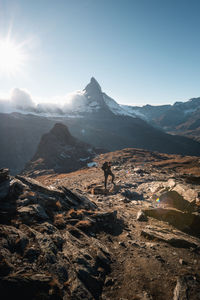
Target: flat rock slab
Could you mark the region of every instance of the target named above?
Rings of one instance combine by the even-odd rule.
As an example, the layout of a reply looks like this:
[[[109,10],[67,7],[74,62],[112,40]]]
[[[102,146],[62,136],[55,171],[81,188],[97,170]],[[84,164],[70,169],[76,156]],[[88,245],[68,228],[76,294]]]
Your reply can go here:
[[[199,237],[200,235],[200,214],[196,213],[194,213],[184,212],[176,209],[170,208],[153,208],[151,209],[144,209],[143,212],[144,212],[146,216],[152,217],[157,219],[168,223],[172,225],[178,229],[188,233]]]
[[[162,228],[155,226],[147,226],[141,231],[141,235],[148,238],[149,239],[162,241],[167,243],[175,247],[182,248],[195,248],[200,247],[200,239],[192,237],[186,234],[176,230],[170,231],[170,230],[166,228]]]

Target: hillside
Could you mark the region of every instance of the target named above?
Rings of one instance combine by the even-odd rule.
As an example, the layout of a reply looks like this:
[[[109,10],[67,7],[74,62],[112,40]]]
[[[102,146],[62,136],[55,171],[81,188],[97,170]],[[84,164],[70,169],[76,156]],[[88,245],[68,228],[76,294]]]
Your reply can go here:
[[[6,299],[12,299],[13,295],[18,296],[22,299],[41,299],[42,295],[47,299],[100,299],[104,300],[113,299],[147,299],[159,300],[174,299],[184,299],[195,300],[200,299],[199,257],[200,241],[200,190],[199,186],[200,178],[199,158],[186,156],[164,154],[136,149],[126,149],[119,151],[100,155],[93,160],[99,165],[67,174],[51,174],[38,177],[37,181],[21,176],[9,177],[7,170],[1,171],[1,234],[3,238],[1,242],[1,272],[3,276],[0,281],[1,290],[7,293]],[[103,188],[103,173],[100,167],[105,160],[111,160],[116,186],[109,184],[107,192]]]

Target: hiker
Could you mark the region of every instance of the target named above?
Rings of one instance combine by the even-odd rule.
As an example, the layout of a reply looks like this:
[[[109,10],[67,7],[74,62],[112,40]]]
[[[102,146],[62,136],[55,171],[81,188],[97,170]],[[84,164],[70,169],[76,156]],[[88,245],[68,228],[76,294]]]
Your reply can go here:
[[[107,161],[102,165],[102,169],[104,172],[105,182],[104,180],[105,190],[107,186],[107,181],[109,174],[112,178],[112,183],[115,185],[114,181],[115,177],[111,170],[111,162],[107,162]]]

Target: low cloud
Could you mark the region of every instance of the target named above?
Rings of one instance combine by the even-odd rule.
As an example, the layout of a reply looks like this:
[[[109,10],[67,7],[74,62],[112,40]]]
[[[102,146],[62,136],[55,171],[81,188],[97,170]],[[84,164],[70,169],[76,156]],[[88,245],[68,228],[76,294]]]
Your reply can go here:
[[[10,99],[11,105],[15,108],[16,108],[20,110],[29,111],[33,110],[36,106],[34,102],[31,97],[31,96],[27,91],[16,88],[11,91],[11,94]]]
[[[21,112],[22,113],[32,113],[40,115],[44,114],[47,115],[63,115],[72,112],[78,113],[82,111],[87,104],[87,100],[82,91],[78,91],[59,98],[57,97],[53,103],[53,99],[43,101],[41,99],[38,104],[33,99],[30,93],[23,89],[16,88],[11,91],[10,95],[6,98],[7,97],[0,98],[0,112],[3,113]]]

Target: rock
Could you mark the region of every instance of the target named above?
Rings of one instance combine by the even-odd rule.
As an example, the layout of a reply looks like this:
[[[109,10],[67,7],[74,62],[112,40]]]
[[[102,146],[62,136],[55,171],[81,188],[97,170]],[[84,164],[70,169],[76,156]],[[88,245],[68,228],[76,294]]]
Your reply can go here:
[[[200,176],[196,176],[189,175],[185,176],[185,179],[186,183],[193,184],[200,184]]]
[[[143,175],[144,171],[143,169],[139,168],[134,168],[134,171],[135,173]]]
[[[1,237],[0,246],[3,247],[7,248],[12,253],[16,252],[22,255],[28,243],[28,238],[26,234],[17,228],[13,227],[14,226],[1,225],[0,228],[0,235]],[[4,237],[7,240],[3,240]]]
[[[166,262],[165,261],[160,255],[156,255],[155,258],[162,263]]]
[[[7,259],[3,258],[1,258],[0,263],[0,274],[1,274],[0,276],[7,276],[12,270],[13,272],[14,266],[12,264],[7,261]]]
[[[141,231],[141,235],[148,238],[153,240],[157,240],[165,242],[175,247],[182,248],[196,248],[200,246],[200,240],[196,238],[190,236],[186,234],[176,230],[170,231],[169,229],[160,227],[152,226],[147,226]]]
[[[185,185],[181,184],[177,184],[173,189],[173,191],[175,191],[183,197],[186,201],[190,202],[190,203],[194,201],[194,203],[197,197],[198,197],[198,193],[195,189],[191,189],[190,186]]]
[[[162,196],[159,197],[160,201],[160,203],[163,207],[164,206],[175,208],[182,211],[190,211],[190,212],[194,210],[194,204],[184,199],[184,198],[179,192],[177,192],[181,190],[177,189],[178,190],[178,191],[174,191],[176,190],[166,192],[160,195]],[[177,188],[177,185],[176,187]]]
[[[120,244],[119,245],[125,248],[127,247],[125,243],[122,241],[118,243]]]
[[[107,277],[104,283],[104,284],[106,287],[111,286],[114,284],[115,280],[112,278]]]
[[[148,219],[145,213],[141,210],[139,212],[138,210],[137,217],[137,221],[142,221],[146,222]]]
[[[146,216],[152,217],[162,221],[167,222],[172,225],[178,229],[190,234],[197,236],[199,236],[200,232],[200,215],[199,213],[195,213],[183,212],[179,210],[171,208],[156,208],[150,209],[146,208],[148,209],[143,209],[143,213],[144,212]]]
[[[200,298],[200,283],[199,276],[189,275],[184,275],[186,276],[182,276],[178,277],[176,286],[174,290],[174,295],[173,300],[199,300]]]
[[[24,300],[29,299],[33,300],[33,299],[62,300],[62,293],[59,287],[56,283],[52,284],[53,280],[52,276],[50,276],[44,273],[43,274],[39,273],[40,274],[13,274],[7,277],[1,278],[0,285],[1,295],[4,295],[5,299],[14,299],[16,298]],[[46,295],[44,299],[44,295]]]
[[[104,195],[106,192],[105,187],[102,185],[92,184],[87,187],[87,191],[93,195]]]
[[[136,295],[137,298],[135,299],[148,300],[153,300],[152,296],[148,293],[145,291],[144,291],[141,293]]]
[[[182,259],[179,259],[179,264],[183,265],[187,265],[187,262]]]
[[[30,248],[25,252],[24,257],[28,259],[31,263],[33,262],[39,257],[40,253],[41,253],[39,249],[32,247]]]
[[[131,200],[142,200],[143,198],[143,194],[140,194],[134,191],[126,190],[124,190],[121,194],[126,198],[130,199]]]
[[[9,169],[5,168],[1,168],[0,171],[0,183],[1,183],[9,179]]]
[[[94,299],[99,299],[99,297],[101,294],[103,286],[103,282],[90,274],[89,272],[83,269],[79,269],[77,272],[77,274],[78,278],[82,281],[85,286],[90,292],[93,295]]]
[[[35,220],[45,220],[49,219],[49,218],[44,209],[41,205],[37,204],[33,204],[33,205],[26,206],[24,207],[20,207],[17,211],[21,220],[22,220],[26,223],[28,223],[33,222],[33,218]]]

